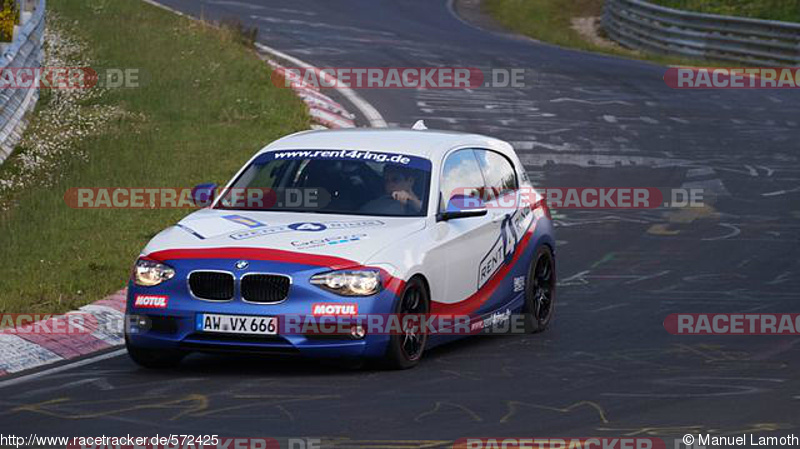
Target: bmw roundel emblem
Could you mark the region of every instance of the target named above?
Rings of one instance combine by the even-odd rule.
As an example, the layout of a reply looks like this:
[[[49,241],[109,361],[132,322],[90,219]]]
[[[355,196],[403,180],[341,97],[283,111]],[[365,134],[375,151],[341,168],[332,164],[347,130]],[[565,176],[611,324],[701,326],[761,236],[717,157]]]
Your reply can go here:
[[[245,260],[240,260],[236,262],[235,267],[236,269],[243,270],[249,267],[249,262]]]

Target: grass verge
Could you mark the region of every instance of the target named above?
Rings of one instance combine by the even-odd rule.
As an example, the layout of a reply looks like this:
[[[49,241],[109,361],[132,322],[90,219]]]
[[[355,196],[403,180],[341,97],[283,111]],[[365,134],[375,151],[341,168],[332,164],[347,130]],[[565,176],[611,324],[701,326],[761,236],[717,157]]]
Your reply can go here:
[[[561,46],[602,53],[628,58],[645,60],[665,65],[691,65],[710,66],[721,65],[716,63],[648,53],[630,50],[617,45],[608,46],[599,44],[590,40],[573,28],[573,19],[577,19],[602,16],[604,0],[483,0],[482,4],[483,10],[504,26],[515,32],[546,42]]]
[[[185,215],[187,210],[93,210],[68,208],[62,196],[71,187],[175,187],[227,180],[253,152],[275,138],[308,127],[309,121],[303,105],[290,90],[273,87],[268,69],[234,32],[220,30],[181,18],[137,0],[49,0],[50,22],[81,45],[66,46],[80,61],[91,61],[93,67],[139,70],[140,86],[135,88],[102,89],[93,94],[68,99],[60,92],[46,93],[37,108],[23,143],[0,169],[3,210],[0,217],[0,312],[62,312],[99,299],[123,286],[138,251],[157,232]],[[63,46],[64,35],[52,47]]]
[[[681,9],[705,13],[738,16],[762,19],[795,22],[800,22],[800,0],[649,0],[653,3],[672,8]]]

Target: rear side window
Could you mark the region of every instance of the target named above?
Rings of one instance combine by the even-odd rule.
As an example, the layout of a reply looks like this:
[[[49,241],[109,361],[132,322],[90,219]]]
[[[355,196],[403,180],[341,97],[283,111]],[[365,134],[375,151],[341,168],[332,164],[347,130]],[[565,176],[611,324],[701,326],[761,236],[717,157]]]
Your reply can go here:
[[[508,192],[518,189],[518,182],[515,169],[509,159],[497,152],[486,150],[476,150],[474,151],[485,179],[489,198],[497,196],[501,196]]]
[[[448,156],[443,167],[440,191],[441,195],[440,210],[444,210],[450,199],[454,195],[458,195],[477,196],[481,195],[484,185],[484,180],[474,151],[470,149],[466,149],[456,151]]]

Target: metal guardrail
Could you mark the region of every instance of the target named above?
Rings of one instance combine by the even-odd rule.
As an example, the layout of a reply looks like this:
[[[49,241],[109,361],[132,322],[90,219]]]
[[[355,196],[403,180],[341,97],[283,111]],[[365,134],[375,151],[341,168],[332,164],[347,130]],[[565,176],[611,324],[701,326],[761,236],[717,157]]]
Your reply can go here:
[[[29,88],[0,88],[0,164],[8,157],[22,137],[22,133],[27,125],[28,113],[32,111],[39,97],[39,89]],[[21,67],[41,67],[43,55],[43,43],[45,24],[45,0],[39,0],[31,16],[18,32],[13,41],[0,58],[0,71],[10,68]]]
[[[627,47],[665,54],[750,65],[769,66],[790,66],[800,64],[800,23],[794,23],[698,13],[667,8],[639,0],[606,0],[603,21],[604,30],[613,39]]]

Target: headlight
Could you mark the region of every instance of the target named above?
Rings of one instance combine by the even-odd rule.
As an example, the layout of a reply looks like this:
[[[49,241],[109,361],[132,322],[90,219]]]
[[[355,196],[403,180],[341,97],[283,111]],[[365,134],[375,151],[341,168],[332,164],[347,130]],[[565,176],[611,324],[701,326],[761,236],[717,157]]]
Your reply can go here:
[[[134,281],[136,285],[149,287],[157,285],[172,278],[175,274],[175,270],[167,265],[144,259],[138,259],[134,268]]]
[[[319,274],[312,277],[310,281],[314,285],[344,296],[369,296],[377,293],[382,289],[380,273],[376,270],[344,270]]]

